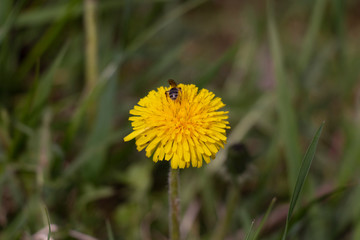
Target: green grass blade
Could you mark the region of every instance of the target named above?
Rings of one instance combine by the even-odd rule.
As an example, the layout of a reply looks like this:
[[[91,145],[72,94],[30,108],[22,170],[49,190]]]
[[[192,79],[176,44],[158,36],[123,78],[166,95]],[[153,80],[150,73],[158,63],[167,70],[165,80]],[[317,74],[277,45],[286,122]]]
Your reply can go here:
[[[103,149],[112,144],[119,141],[123,138],[125,134],[125,129],[120,129],[122,130],[115,131],[107,135],[106,138],[99,142],[84,149],[80,155],[76,157],[69,167],[64,171],[62,176],[58,178],[56,184],[59,184],[67,182],[69,178],[73,177],[81,168],[85,164],[90,160],[92,155],[98,154],[103,151]]]
[[[32,125],[40,119],[41,115],[41,111],[49,98],[53,84],[53,81],[55,72],[59,67],[63,60],[65,55],[68,48],[67,43],[60,51],[55,60],[45,74],[37,80],[30,91],[27,97],[28,101],[27,108],[19,110],[20,114],[20,119],[30,125]],[[14,140],[10,148],[9,156],[13,156],[18,150],[21,146],[21,141],[23,141],[23,136],[20,134],[16,134]]]
[[[33,111],[37,111],[42,105],[46,103],[50,95],[51,90],[53,85],[54,77],[56,70],[58,70],[59,66],[62,62],[66,53],[68,48],[68,44],[65,44],[59,53],[47,72],[39,79],[39,83],[34,85],[36,87],[35,89],[34,96],[31,103],[32,103],[31,108],[28,110]]]
[[[47,219],[48,227],[48,233],[47,240],[50,240],[51,236],[51,223],[48,210],[45,205],[44,207]]]
[[[107,85],[99,99],[99,103],[97,107],[97,111],[95,119],[91,130],[87,140],[86,139],[85,152],[87,148],[91,148],[95,145],[100,141],[104,140],[112,133],[113,129],[113,121],[115,113],[114,110],[116,107],[115,100],[116,90],[116,80],[112,79]],[[105,161],[106,149],[109,145],[104,145],[103,149],[93,154],[87,162],[86,166],[84,166],[84,176],[91,178],[96,176],[101,170]]]
[[[109,221],[108,219],[106,222],[106,227],[108,236],[108,240],[114,240],[113,232],[111,226],[110,222]]]
[[[356,186],[348,185],[347,186],[343,186],[337,187],[326,193],[315,198],[299,209],[293,217],[293,221],[296,221],[301,219],[307,215],[311,209],[319,205],[323,202],[330,199],[331,198],[333,198],[342,194],[346,194],[346,192],[350,192],[354,193],[356,189]],[[345,215],[346,217],[346,214],[344,210],[342,214],[342,218],[343,220]],[[339,222],[347,222],[338,219]],[[354,210],[353,206],[352,208],[351,206],[352,211]]]
[[[193,0],[195,1],[190,1],[186,2],[178,7],[174,8],[174,10],[170,11],[162,18],[150,28],[135,39],[126,51],[129,55],[133,54],[135,52],[149,40],[155,36],[159,31],[163,29],[181,16],[193,9],[206,2],[208,0]]]
[[[79,0],[73,0],[68,2],[67,7],[63,14],[61,18],[51,26],[49,28],[42,36],[39,40],[30,51],[25,58],[25,59],[19,68],[18,72],[17,81],[23,80],[31,69],[35,63],[45,52],[58,37],[65,26],[66,22],[67,22],[72,9]]]
[[[266,222],[271,211],[276,201],[276,198],[273,198],[265,214],[260,223],[259,227],[257,228],[253,238],[252,239],[252,240],[256,240],[258,237],[263,227]]]
[[[300,70],[302,71],[306,66],[309,62],[311,56],[314,49],[316,37],[318,32],[319,32],[323,17],[325,8],[326,6],[326,0],[317,0],[314,4],[313,11],[310,22],[307,32],[305,36],[304,43],[302,46],[302,50],[299,59]]]
[[[348,47],[347,43],[346,26],[346,20],[348,16],[347,17],[348,14],[345,7],[346,5],[344,1],[340,0],[333,0],[331,1],[334,14],[334,20],[336,34],[335,34],[337,41],[337,45],[339,48],[339,64],[341,64],[347,68],[347,64],[346,53]]]
[[[0,45],[4,44],[3,43],[4,37],[5,39],[11,29],[12,29],[13,25],[17,18],[19,14],[20,10],[24,3],[24,1],[20,1],[11,9],[10,5],[11,5],[10,1],[1,1],[2,5],[0,9]]]
[[[250,237],[252,233],[253,226],[255,221],[252,221],[250,228],[248,232],[245,237],[245,240],[250,240]]]
[[[32,196],[28,201],[24,203],[23,207],[17,214],[11,222],[9,222],[6,228],[0,232],[0,239],[3,240],[7,240],[20,239],[20,235],[21,231],[25,227],[29,220],[32,209],[36,208],[38,199],[37,196]]]
[[[197,86],[200,88],[204,87],[213,79],[216,74],[225,63],[227,63],[235,57],[238,51],[239,46],[239,42],[237,42],[231,46],[223,55],[210,66],[206,70],[203,75],[198,77]]]
[[[134,80],[134,86],[135,92],[138,92],[142,90],[145,83],[150,79],[150,80],[155,79],[159,79],[158,82],[161,86],[164,82],[165,76],[168,76],[169,73],[166,71],[176,64],[176,62],[179,58],[183,52],[185,48],[185,44],[179,44],[169,51],[150,67],[143,75],[138,78]]]
[[[310,168],[312,161],[314,157],[318,142],[319,139],[324,125],[324,121],[317,131],[308,148],[303,159],[297,179],[293,193],[291,199],[287,217],[286,224],[283,236],[282,235],[282,240],[285,240],[288,231],[289,223],[299,197],[302,189]]]
[[[289,184],[291,187],[295,185],[297,172],[299,168],[301,159],[300,158],[301,154],[299,140],[299,134],[297,128],[296,117],[293,106],[291,106],[291,100],[289,88],[289,79],[286,75],[284,69],[282,55],[281,46],[275,22],[275,19],[273,11],[273,5],[271,1],[268,1],[268,15],[267,13],[269,39],[270,41],[270,46],[275,72],[276,83],[277,105],[280,122],[279,126],[285,148],[287,164]],[[290,187],[290,193],[292,190]]]
[[[16,19],[14,23],[14,27],[19,28],[39,26],[49,24],[49,22],[53,22],[62,17],[64,11],[66,11],[67,6],[62,3],[57,5],[56,4],[47,6],[34,7],[25,11],[20,15]],[[105,14],[112,11],[120,10],[124,5],[126,1],[98,1],[99,7],[99,12]],[[83,14],[83,6],[80,0],[69,12],[69,19],[75,19],[79,17]],[[154,0],[151,2],[165,2],[169,0]],[[132,2],[140,2],[138,0]]]

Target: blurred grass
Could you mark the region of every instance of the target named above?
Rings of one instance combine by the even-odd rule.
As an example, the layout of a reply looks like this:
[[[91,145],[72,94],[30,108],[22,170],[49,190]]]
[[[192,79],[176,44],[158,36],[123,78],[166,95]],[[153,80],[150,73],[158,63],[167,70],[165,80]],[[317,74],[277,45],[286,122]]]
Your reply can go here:
[[[288,182],[290,185],[289,189],[292,191],[292,186],[295,186],[296,177],[300,164],[300,152],[299,139],[295,112],[291,105],[292,100],[290,96],[288,80],[286,80],[288,77],[284,71],[283,56],[277,30],[276,27],[273,10],[272,11],[273,5],[271,1],[268,1],[268,11],[267,16],[270,46],[275,72],[276,84],[277,104],[279,117],[280,133],[284,142],[288,172]]]
[[[56,239],[70,239],[75,232],[101,239],[167,239],[168,228],[167,195],[167,162],[153,164],[142,152],[138,153],[133,143],[125,143],[121,140],[130,130],[127,113],[139,99],[157,87],[165,85],[168,78],[206,88],[222,98],[229,113],[231,126],[226,147],[211,164],[199,169],[181,170],[181,199],[184,221],[191,227],[183,228],[185,239],[211,239],[229,204],[233,210],[223,233],[226,239],[280,239],[286,223],[286,215],[280,206],[289,202],[300,166],[302,153],[321,122],[326,122],[309,175],[291,222],[288,239],[357,239],[360,234],[359,182],[360,100],[360,50],[358,42],[360,35],[360,23],[357,13],[360,8],[358,1],[324,0],[296,2],[273,1],[270,9],[260,1],[150,0],[96,1],[97,53],[97,81],[86,95],[86,68],[84,14],[83,1],[22,1],[2,0],[0,10],[0,240],[30,239],[41,229],[49,227],[44,210],[44,203],[49,212],[50,223],[60,227],[50,235]],[[225,170],[228,148],[241,142],[252,156],[244,174],[236,178],[241,184],[236,193],[229,182],[229,175]],[[265,214],[267,221],[250,229],[251,223]],[[240,197],[232,203],[225,198],[232,192]],[[268,206],[275,196],[278,203]]]
[[[52,42],[56,40],[65,24],[68,20],[69,16],[69,12],[71,11],[75,4],[79,0],[73,0],[68,2],[68,4],[58,21],[57,21],[51,26],[48,29],[37,42],[26,56],[24,60],[20,66],[17,72],[18,76],[14,80],[19,81],[18,79],[23,79],[28,73],[35,63],[43,54],[48,48]]]

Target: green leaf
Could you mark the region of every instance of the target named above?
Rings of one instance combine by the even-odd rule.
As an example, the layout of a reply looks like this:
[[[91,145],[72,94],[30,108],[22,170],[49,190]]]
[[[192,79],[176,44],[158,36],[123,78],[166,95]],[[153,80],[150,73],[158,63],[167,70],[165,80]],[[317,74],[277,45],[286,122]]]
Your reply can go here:
[[[291,199],[286,222],[285,230],[282,237],[282,240],[285,240],[288,231],[289,223],[299,197],[302,189],[310,168],[312,161],[314,157],[318,142],[319,139],[324,125],[324,121],[317,131],[312,141],[307,150],[302,162],[300,169],[295,186]]]

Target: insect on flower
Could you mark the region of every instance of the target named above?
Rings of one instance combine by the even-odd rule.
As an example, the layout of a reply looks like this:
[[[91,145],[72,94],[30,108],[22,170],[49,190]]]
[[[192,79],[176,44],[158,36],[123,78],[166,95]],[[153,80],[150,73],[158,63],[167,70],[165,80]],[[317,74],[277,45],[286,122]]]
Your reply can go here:
[[[174,80],[169,80],[170,87],[160,87],[156,90],[151,91],[134,106],[130,111],[131,116],[129,117],[133,130],[130,134],[125,137],[123,141],[129,141],[135,139],[138,151],[145,149],[147,157],[152,157],[154,162],[165,160],[170,161],[173,169],[189,167],[201,167],[204,160],[207,164],[213,159],[226,142],[226,129],[230,129],[228,118],[228,111],[220,111],[225,105],[219,97],[215,97],[215,94],[206,89],[199,90],[194,84],[176,84]]]
[[[166,95],[170,97],[170,99],[175,100],[178,98],[179,92],[181,92],[181,88],[179,88],[178,89],[177,84],[173,79],[169,79],[168,81],[171,87],[171,89],[165,92]]]

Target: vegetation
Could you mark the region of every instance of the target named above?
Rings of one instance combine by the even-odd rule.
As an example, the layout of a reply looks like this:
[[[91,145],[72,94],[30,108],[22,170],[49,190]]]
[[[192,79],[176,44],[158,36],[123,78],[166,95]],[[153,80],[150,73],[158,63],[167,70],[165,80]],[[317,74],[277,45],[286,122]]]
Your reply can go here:
[[[168,0],[82,0],[25,1],[1,0],[0,7],[0,239],[89,239],[168,239],[169,233],[167,182],[169,163],[165,161],[156,163],[137,150],[133,142],[124,142],[123,138],[130,133],[129,110],[151,90],[161,86],[168,86],[167,79],[209,89],[222,99],[229,114],[230,129],[225,150],[218,153],[216,159],[200,168],[180,169],[180,186],[181,208],[180,233],[183,239],[360,239],[360,188],[358,183],[360,166],[360,46],[359,2],[354,0],[279,1],[193,0],[174,1]]]

